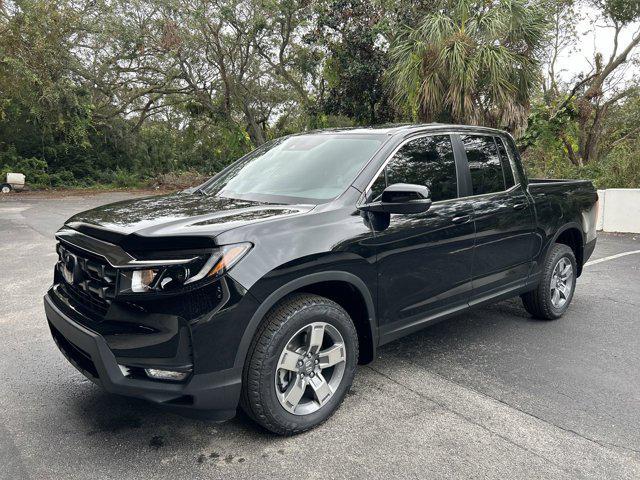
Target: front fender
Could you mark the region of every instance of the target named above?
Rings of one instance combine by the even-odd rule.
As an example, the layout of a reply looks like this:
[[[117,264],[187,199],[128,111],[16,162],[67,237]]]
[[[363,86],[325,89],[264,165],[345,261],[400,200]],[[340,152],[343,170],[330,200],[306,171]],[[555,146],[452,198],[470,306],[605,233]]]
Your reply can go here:
[[[343,271],[327,271],[312,273],[293,279],[275,290],[266,297],[252,316],[246,328],[239,345],[234,365],[236,368],[244,365],[251,342],[267,312],[279,301],[293,292],[315,284],[331,281],[345,282],[357,289],[363,297],[367,310],[367,316],[374,350],[378,343],[378,336],[373,295],[363,280],[355,274]]]

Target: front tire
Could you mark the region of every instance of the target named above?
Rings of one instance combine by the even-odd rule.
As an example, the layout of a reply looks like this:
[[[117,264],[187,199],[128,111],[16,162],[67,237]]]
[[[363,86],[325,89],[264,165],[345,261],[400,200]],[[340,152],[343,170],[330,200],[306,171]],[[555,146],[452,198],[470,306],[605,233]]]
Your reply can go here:
[[[291,435],[303,432],[320,424],[330,417],[341,404],[352,383],[358,359],[358,339],[355,327],[346,311],[338,304],[324,297],[308,294],[295,294],[279,302],[267,315],[252,342],[244,368],[241,407],[253,420],[268,430],[281,435]]]
[[[541,280],[536,289],[521,296],[525,309],[535,318],[546,320],[554,320],[560,318],[567,310],[572,300],[575,289],[577,273],[577,263],[572,249],[565,244],[555,244],[550,250],[544,263]]]
[[[7,194],[11,192],[12,191],[12,187],[10,184],[4,183],[6,184],[0,184],[0,192],[3,194]]]

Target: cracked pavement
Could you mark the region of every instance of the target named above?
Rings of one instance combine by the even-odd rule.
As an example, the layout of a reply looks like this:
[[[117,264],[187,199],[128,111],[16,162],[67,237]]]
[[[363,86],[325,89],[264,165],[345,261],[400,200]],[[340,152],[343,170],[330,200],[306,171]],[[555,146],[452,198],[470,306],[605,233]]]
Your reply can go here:
[[[640,255],[632,255],[585,267],[569,312],[558,322],[538,322],[529,318],[517,298],[465,314],[382,347],[372,365],[359,367],[353,388],[336,415],[316,430],[291,438],[277,438],[259,429],[242,415],[222,424],[182,417],[138,400],[106,394],[73,369],[58,352],[47,330],[41,299],[50,282],[55,259],[53,233],[71,213],[131,196],[123,192],[53,198],[18,194],[0,198],[0,379],[0,478],[69,479],[120,478],[124,479],[205,478],[242,479],[272,477],[301,478],[568,478],[640,479]],[[601,234],[593,259],[640,249],[640,235]]]

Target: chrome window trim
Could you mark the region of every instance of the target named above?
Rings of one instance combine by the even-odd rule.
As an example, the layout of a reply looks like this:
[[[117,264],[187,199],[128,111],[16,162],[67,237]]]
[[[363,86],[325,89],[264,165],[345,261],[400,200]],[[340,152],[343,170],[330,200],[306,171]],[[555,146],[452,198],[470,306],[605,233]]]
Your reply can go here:
[[[472,199],[491,196],[504,194],[509,193],[518,189],[521,185],[522,184],[518,183],[508,189],[496,192],[492,192],[483,194],[472,195],[463,197],[459,197],[457,198],[458,200],[465,199]],[[438,202],[433,202],[436,203]]]

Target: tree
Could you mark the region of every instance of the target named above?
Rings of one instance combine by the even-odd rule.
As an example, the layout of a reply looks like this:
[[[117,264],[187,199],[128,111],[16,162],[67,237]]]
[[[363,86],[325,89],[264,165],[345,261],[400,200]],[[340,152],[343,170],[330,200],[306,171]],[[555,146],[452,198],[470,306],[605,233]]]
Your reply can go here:
[[[324,87],[321,91],[321,108],[325,113],[351,118],[358,124],[373,124],[387,122],[393,118],[394,110],[392,106],[383,81],[383,75],[388,65],[387,41],[386,36],[389,29],[386,23],[388,8],[383,2],[374,2],[363,0],[328,0],[317,5],[318,12],[315,41],[325,47],[327,51],[323,72]]]
[[[551,29],[548,36],[546,44],[545,52],[543,56],[546,69],[546,74],[542,84],[544,97],[544,101],[548,104],[560,94],[560,82],[559,75],[562,69],[558,64],[561,54],[572,48],[576,44],[577,36],[576,24],[582,19],[576,8],[576,0],[547,0],[544,5],[546,11],[550,13],[551,23]]]
[[[551,77],[548,82],[556,86],[555,91],[550,91],[546,99],[547,110],[540,115],[541,120],[555,126],[553,130],[562,141],[568,158],[575,166],[582,167],[600,158],[600,149],[607,117],[616,104],[636,92],[638,86],[621,81],[620,74],[640,47],[640,29],[636,30],[627,44],[621,45],[621,36],[625,29],[634,28],[634,22],[640,19],[640,3],[621,0],[593,0],[592,4],[597,7],[613,32],[613,49],[610,55],[606,57],[600,52],[596,51],[591,70],[580,75],[562,91],[557,89],[557,80]],[[576,128],[572,134],[570,126],[572,121],[576,121]],[[528,140],[533,140],[536,136],[535,132],[530,132]],[[557,121],[563,118],[567,121]]]
[[[640,17],[640,1],[617,0],[329,0],[0,0],[0,170],[22,168],[41,184],[113,182],[187,169],[210,173],[270,138],[320,127],[421,119],[507,127],[518,134],[528,118],[529,127],[519,143],[533,146],[539,174],[558,174],[585,175],[608,168],[607,183],[618,185],[634,183],[613,182],[614,172],[629,172],[629,178],[637,178],[633,163],[638,156],[637,83],[622,82],[624,70],[638,62],[640,31],[628,40]],[[597,6],[609,23],[616,48],[613,56],[596,55],[592,69],[567,83],[560,61],[576,43],[575,23],[584,1]]]
[[[620,45],[620,35],[624,28],[640,18],[640,4],[636,2],[623,2],[619,0],[598,0],[594,3],[599,6],[610,22],[614,31],[614,48],[608,59],[604,58],[602,54],[596,52],[594,69],[576,83],[567,98],[574,101],[578,112],[578,120],[580,128],[579,151],[576,160],[579,164],[586,164],[598,157],[600,140],[602,135],[603,122],[612,106],[629,95],[635,89],[631,88],[617,88],[615,82],[609,83],[615,76],[616,71],[629,60],[640,44],[640,28],[634,33],[631,40],[625,45]]]
[[[392,65],[387,76],[395,94],[396,101],[412,116],[424,121],[447,121],[505,127],[513,131],[519,130],[525,125],[530,106],[530,97],[534,87],[539,81],[540,51],[548,26],[544,12],[539,3],[526,0],[453,0],[447,8],[427,15],[417,27],[403,30],[390,51]]]

